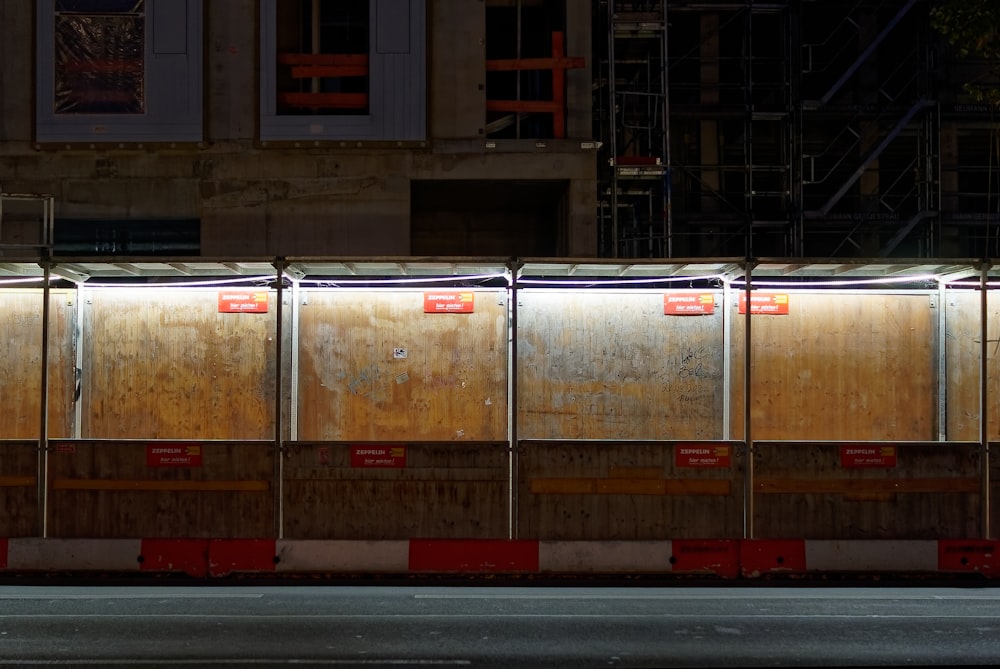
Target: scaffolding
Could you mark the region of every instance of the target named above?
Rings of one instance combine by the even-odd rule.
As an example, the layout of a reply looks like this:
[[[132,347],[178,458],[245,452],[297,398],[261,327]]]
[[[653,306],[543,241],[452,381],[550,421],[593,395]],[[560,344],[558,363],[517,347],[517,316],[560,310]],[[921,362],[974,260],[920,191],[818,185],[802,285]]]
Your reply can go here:
[[[604,144],[599,176],[600,247],[602,255],[618,257],[775,256],[889,256],[929,257],[941,252],[941,116],[932,75],[935,68],[924,0],[786,0],[777,2],[717,0],[595,0],[595,28],[608,37],[593,42],[605,50],[595,54],[595,132]]]

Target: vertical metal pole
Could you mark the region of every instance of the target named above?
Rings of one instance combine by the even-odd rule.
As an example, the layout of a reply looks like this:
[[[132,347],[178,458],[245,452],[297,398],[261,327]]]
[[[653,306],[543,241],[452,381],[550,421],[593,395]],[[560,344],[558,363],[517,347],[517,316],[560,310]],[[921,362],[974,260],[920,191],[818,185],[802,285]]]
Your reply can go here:
[[[275,536],[279,539],[283,537],[282,499],[283,491],[282,483],[283,473],[283,435],[282,406],[284,379],[283,340],[284,333],[283,320],[283,301],[284,297],[283,284],[285,262],[279,259],[274,264],[276,271],[276,291],[275,364],[275,387],[274,408],[275,412],[274,429],[274,490]]]
[[[751,342],[752,304],[751,300],[753,263],[748,258],[745,271],[745,278],[744,351],[744,433],[746,460],[744,482],[744,538],[754,538],[753,515],[754,511],[753,496],[753,462],[754,450],[751,430],[752,426],[751,415],[751,378],[752,368],[751,359],[752,347]]]
[[[980,358],[980,417],[981,489],[981,515],[982,521],[981,536],[988,539],[991,535],[990,506],[990,447],[988,400],[988,309],[988,276],[990,265],[989,261],[984,261],[981,266],[980,279],[980,339],[981,343]]]
[[[40,403],[37,477],[38,513],[38,525],[40,529],[42,538],[47,536],[47,487],[48,441],[48,376],[50,317],[50,288],[51,266],[49,262],[43,262],[42,266],[43,272],[43,290],[41,352],[40,358],[41,366],[41,374]]]
[[[290,383],[289,394],[290,398],[289,415],[289,439],[295,442],[298,438],[299,364],[299,338],[300,334],[299,323],[301,303],[301,291],[299,279],[292,279],[291,295],[290,352]]]
[[[515,539],[519,537],[518,516],[518,495],[517,491],[519,482],[518,471],[518,366],[517,362],[518,350],[518,312],[517,301],[519,263],[515,260],[510,263],[510,280],[508,294],[508,380],[508,414],[509,434],[508,453],[509,473],[508,478],[510,489],[508,496],[509,529],[508,538]]]
[[[947,287],[942,281],[938,287],[938,293],[937,297],[938,303],[937,315],[938,335],[937,355],[938,359],[937,372],[937,395],[938,412],[937,416],[938,432],[938,441],[947,441],[947,396],[948,390],[947,367]]]
[[[732,328],[730,285],[729,280],[724,280],[723,285],[722,309],[723,329],[723,389],[724,393],[722,439],[727,440],[732,438],[731,422],[732,402]]]

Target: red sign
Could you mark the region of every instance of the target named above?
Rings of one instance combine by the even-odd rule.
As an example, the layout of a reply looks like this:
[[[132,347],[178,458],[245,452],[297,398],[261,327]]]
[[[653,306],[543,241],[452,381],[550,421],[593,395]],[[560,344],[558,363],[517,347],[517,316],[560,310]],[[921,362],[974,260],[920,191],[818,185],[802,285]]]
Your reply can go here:
[[[377,468],[406,468],[406,446],[377,446],[365,445],[365,446],[351,446],[351,467],[356,468],[372,467]]]
[[[220,291],[218,295],[218,313],[268,313],[268,291]]]
[[[684,443],[675,445],[675,466],[680,467],[713,468],[728,468],[731,463],[731,446],[708,443],[704,444]]]
[[[714,296],[710,294],[678,293],[665,293],[664,298],[664,315],[692,315],[713,314],[715,301]]]
[[[846,468],[859,468],[872,467],[891,468],[897,466],[897,451],[895,446],[857,445],[842,445],[840,451],[841,465]]]
[[[202,446],[198,444],[149,443],[146,447],[146,463],[148,467],[202,467]]]
[[[789,296],[785,294],[751,293],[751,314],[778,315],[785,315],[789,313]],[[739,310],[740,314],[746,314],[746,292],[740,293]]]
[[[56,444],[56,452],[63,454],[76,454],[76,445],[72,443],[63,443],[61,442]]]
[[[468,291],[426,291],[424,295],[424,313],[472,313],[474,309],[474,292]]]

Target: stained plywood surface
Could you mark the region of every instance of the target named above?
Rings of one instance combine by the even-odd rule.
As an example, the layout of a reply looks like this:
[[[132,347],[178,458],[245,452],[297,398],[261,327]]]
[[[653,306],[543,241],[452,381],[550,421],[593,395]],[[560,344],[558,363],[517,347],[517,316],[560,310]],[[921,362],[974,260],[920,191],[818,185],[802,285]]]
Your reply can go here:
[[[38,502],[38,443],[29,441],[5,441],[0,441],[0,510],[0,537],[9,537],[40,536],[41,531]]]
[[[947,443],[892,444],[896,460],[890,467],[845,467],[841,453],[844,444],[802,443],[759,443],[755,445],[753,494],[754,537],[759,538],[858,539],[911,539],[966,538],[979,536],[981,512],[979,445]]]
[[[299,335],[298,438],[304,440],[496,441],[507,438],[507,292],[494,290],[475,291],[474,313],[423,313],[423,291],[339,291],[303,290],[303,304],[299,307],[300,329]]]
[[[0,405],[4,418],[0,423],[0,439],[38,438],[40,434],[42,398],[42,384],[43,290],[0,290]],[[73,333],[76,321],[75,294],[69,291],[53,290],[50,294],[48,414],[47,430],[50,436],[61,437],[72,436],[75,353]]]
[[[946,332],[947,388],[948,395],[947,414],[948,438],[955,440],[980,440],[980,388],[982,344],[981,319],[982,307],[980,293],[974,290],[949,291],[946,298],[947,310]],[[988,326],[986,346],[987,366],[987,395],[988,439],[993,440],[1000,439],[1000,332],[1000,296],[994,291],[989,293],[985,315]]]
[[[159,538],[208,537],[212,538],[275,537],[274,447],[271,442],[185,442],[184,446],[197,446],[199,455],[187,466],[167,466],[150,464],[150,449],[172,444],[165,442],[85,440],[53,443],[49,460],[47,483],[49,489],[48,528],[50,536],[66,538],[79,537],[110,538]]]
[[[724,363],[722,313],[718,308],[713,315],[664,316],[663,292],[620,292],[568,293],[564,291],[523,290],[518,293],[518,437],[534,439],[718,439],[723,437]]]
[[[788,315],[753,315],[751,326],[751,435],[755,440],[796,439],[839,440],[931,440],[937,438],[937,319],[928,294],[836,294],[790,293]],[[743,357],[745,318],[733,309],[733,407],[743,407],[744,364]],[[733,411],[732,437],[743,437],[742,411]]]
[[[82,378],[83,436],[88,438],[199,439],[268,439],[274,436],[276,322],[273,291],[268,313],[218,313],[218,291],[189,289],[155,290],[88,290],[89,303],[84,313],[84,365]]]
[[[508,538],[509,474],[507,443],[391,443],[400,454],[395,467],[369,467],[352,460],[352,448],[387,447],[387,443],[367,444],[318,442],[287,444],[283,471],[284,537],[291,539],[313,539]]]
[[[517,462],[517,500],[518,538],[548,540],[643,540],[677,538],[737,538],[741,536],[743,521],[743,457],[737,444],[702,442],[701,447],[728,449],[729,464],[718,467],[687,467],[679,465],[675,450],[685,444],[665,442],[633,442],[537,441],[526,440],[519,443]]]

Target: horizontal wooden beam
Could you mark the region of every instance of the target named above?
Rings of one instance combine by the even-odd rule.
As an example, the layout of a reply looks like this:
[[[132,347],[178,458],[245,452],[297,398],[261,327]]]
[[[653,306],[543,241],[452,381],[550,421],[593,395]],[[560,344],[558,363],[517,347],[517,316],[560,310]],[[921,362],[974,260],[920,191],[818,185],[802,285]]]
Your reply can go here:
[[[367,54],[317,54],[283,53],[277,55],[277,62],[282,65],[305,66],[317,66],[321,65],[336,66],[367,66],[369,61]]]
[[[367,65],[304,65],[291,67],[291,77],[298,79],[306,78],[341,77],[365,77],[369,75],[369,70]]]
[[[0,487],[31,487],[37,485],[37,478],[33,476],[0,476]]]
[[[576,69],[585,67],[586,62],[584,58],[576,57],[563,57],[559,58],[534,58],[512,59],[494,59],[486,61],[486,71],[516,71],[533,70]]]

